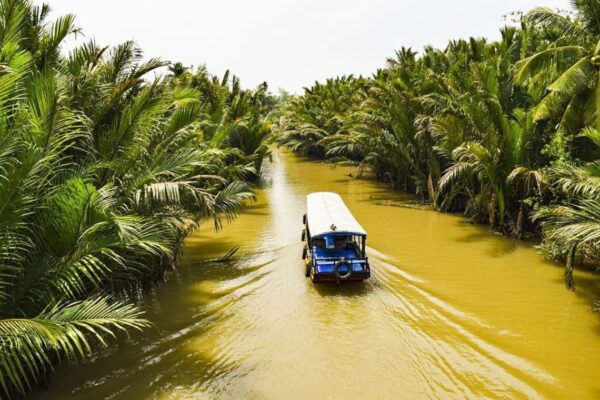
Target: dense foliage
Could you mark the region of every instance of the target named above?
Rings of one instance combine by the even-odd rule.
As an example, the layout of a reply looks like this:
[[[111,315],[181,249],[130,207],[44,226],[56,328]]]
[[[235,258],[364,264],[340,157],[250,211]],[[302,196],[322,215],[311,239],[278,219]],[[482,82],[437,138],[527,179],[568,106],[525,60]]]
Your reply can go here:
[[[541,233],[546,254],[566,262],[565,282],[573,289],[573,266],[576,261],[594,261],[600,257],[600,51],[600,3],[595,0],[573,0],[575,12],[571,15],[544,8],[535,9],[525,15],[515,14],[501,32],[501,39],[493,42],[475,38],[451,41],[444,50],[427,47],[419,54],[404,47],[370,78],[340,77],[307,88],[302,96],[292,96],[282,105],[277,127],[279,143],[305,155],[327,158],[333,162],[356,165],[396,188],[414,193],[443,211],[462,211],[474,221],[489,224],[492,229],[519,237],[528,232]]]
[[[28,0],[0,0],[0,392],[3,398],[25,393],[57,360],[73,361],[90,353],[93,345],[102,344],[117,332],[149,325],[136,307],[127,304],[126,298],[109,294],[134,282],[156,278],[173,265],[184,237],[203,220],[211,219],[218,228],[222,218],[232,218],[252,195],[245,181],[259,178],[262,161],[269,153],[264,141],[270,129],[264,117],[273,104],[264,84],[256,90],[242,90],[236,77],[215,78],[202,68],[194,72],[178,64],[171,65],[166,77],[147,78],[149,74],[169,64],[159,59],[143,60],[141,50],[131,41],[109,49],[90,41],[65,55],[60,48],[66,38],[78,32],[71,14],[47,23],[48,6],[33,6]]]

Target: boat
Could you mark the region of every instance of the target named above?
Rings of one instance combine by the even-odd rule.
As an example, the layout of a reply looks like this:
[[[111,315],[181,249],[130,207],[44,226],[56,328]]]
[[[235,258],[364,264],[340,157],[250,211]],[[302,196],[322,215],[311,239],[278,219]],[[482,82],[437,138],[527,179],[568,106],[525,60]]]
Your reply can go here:
[[[313,283],[326,282],[361,281],[370,278],[370,268],[366,251],[366,232],[354,217],[339,195],[331,192],[317,192],[307,195],[306,200],[307,208],[303,220],[302,240],[304,244],[302,257],[305,262],[305,276],[310,277]]]

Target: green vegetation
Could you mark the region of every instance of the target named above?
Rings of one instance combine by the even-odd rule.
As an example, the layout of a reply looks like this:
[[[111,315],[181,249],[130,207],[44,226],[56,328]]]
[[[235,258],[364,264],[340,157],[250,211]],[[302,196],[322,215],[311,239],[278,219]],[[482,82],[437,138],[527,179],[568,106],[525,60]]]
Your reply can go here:
[[[159,59],[142,60],[142,52],[132,41],[112,48],[100,47],[92,40],[64,55],[60,48],[65,39],[78,32],[71,14],[47,23],[48,6],[33,6],[28,0],[0,0],[0,391],[2,398],[23,394],[59,360],[74,361],[91,353],[91,349],[119,331],[143,328],[149,324],[124,295],[113,295],[136,282],[155,280],[173,265],[185,235],[209,218],[218,228],[222,218],[233,218],[252,194],[245,181],[259,178],[262,161],[269,153],[264,141],[270,130],[265,118],[273,103],[264,85],[253,91],[241,89],[237,78],[215,78],[202,68],[194,72],[178,64],[171,65],[165,78],[147,78],[149,74],[169,64]]]
[[[525,15],[515,14],[509,24],[501,29],[501,39],[493,42],[475,38],[451,41],[444,50],[426,47],[420,55],[404,47],[370,78],[342,77],[306,89],[304,95],[290,98],[282,106],[276,129],[279,143],[305,155],[328,158],[331,162],[356,165],[396,188],[414,193],[443,211],[461,211],[474,221],[488,224],[494,230],[519,237],[526,233],[541,234],[545,255],[566,262],[565,283],[574,289],[573,266],[575,262],[594,262],[600,260],[600,84],[600,2],[589,0],[573,0],[575,13],[571,15],[540,7]]]
[[[495,42],[474,38],[452,41],[443,50],[427,47],[421,54],[404,47],[370,78],[347,76],[316,83],[301,96],[283,96],[280,102],[268,93],[266,83],[253,90],[243,90],[238,79],[227,73],[222,77],[213,76],[203,67],[196,69],[158,59],[146,59],[133,41],[110,48],[89,41],[66,54],[61,49],[65,39],[80,32],[70,14],[47,23],[48,6],[33,6],[29,0],[0,0],[0,394],[5,398],[23,395],[59,361],[75,362],[119,332],[140,329],[149,325],[123,289],[160,278],[174,264],[187,234],[209,219],[218,230],[223,219],[233,219],[253,195],[247,183],[260,179],[263,161],[269,156],[270,110],[277,108],[277,141],[298,153],[358,167],[395,188],[414,193],[441,211],[464,212],[469,218],[510,236],[541,235],[544,254],[565,263],[565,285],[574,289],[573,267],[577,262],[600,263],[600,2],[589,0],[574,0],[574,15],[541,8],[514,17]]]

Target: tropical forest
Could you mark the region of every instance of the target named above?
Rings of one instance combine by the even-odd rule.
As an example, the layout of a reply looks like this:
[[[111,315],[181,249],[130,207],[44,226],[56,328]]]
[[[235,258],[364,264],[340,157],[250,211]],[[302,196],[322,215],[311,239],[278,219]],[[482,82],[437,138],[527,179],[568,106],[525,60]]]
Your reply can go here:
[[[28,0],[0,0],[0,398],[74,399],[485,398],[597,398],[600,394],[600,27],[600,1],[572,0],[569,11],[542,6],[505,15],[497,38],[448,38],[445,47],[389,48],[389,58],[370,74],[342,74],[318,81],[296,93],[270,88],[267,81],[249,89],[234,72],[214,73],[206,65],[192,66],[143,51],[136,41],[101,44],[71,15],[54,15],[50,5]],[[361,276],[346,252],[333,268],[332,283],[318,283],[319,257],[333,254],[327,238],[318,235],[310,192],[336,192],[361,224],[348,238],[369,275]],[[326,215],[335,219],[335,207],[325,203]],[[355,273],[361,282],[342,282]]]

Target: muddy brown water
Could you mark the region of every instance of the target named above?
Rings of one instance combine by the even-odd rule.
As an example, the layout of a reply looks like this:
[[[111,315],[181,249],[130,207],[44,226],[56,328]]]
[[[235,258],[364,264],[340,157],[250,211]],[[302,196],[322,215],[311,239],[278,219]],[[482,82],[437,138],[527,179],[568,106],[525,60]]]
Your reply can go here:
[[[244,214],[217,234],[208,226],[188,238],[178,274],[146,296],[143,306],[156,328],[123,340],[94,359],[77,366],[60,367],[35,398],[54,399],[293,399],[552,398],[586,399],[600,398],[600,315],[592,311],[592,303],[599,298],[599,279],[589,272],[576,271],[577,293],[564,290],[561,267],[543,260],[531,245],[491,234],[486,228],[466,224],[463,218],[431,211],[391,206],[407,197],[372,181],[347,177],[349,170],[307,161],[278,150],[266,168],[267,178],[263,189],[257,189],[257,199]],[[339,193],[369,234],[368,249],[373,278],[360,284],[314,286],[303,274],[301,232],[306,193],[325,190]],[[241,249],[230,262],[207,264],[203,261],[219,257],[237,245]]]

